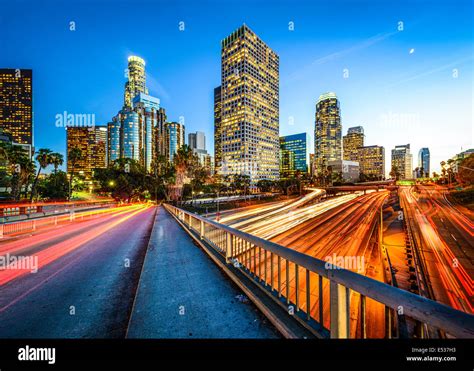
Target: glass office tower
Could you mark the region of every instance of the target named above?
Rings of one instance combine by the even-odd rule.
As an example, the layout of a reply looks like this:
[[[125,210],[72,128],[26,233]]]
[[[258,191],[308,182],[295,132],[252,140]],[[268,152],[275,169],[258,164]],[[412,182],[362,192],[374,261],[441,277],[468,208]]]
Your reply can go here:
[[[321,95],[316,103],[315,126],[315,161],[316,173],[322,173],[327,168],[329,161],[341,160],[342,156],[341,133],[342,130],[340,114],[340,105],[335,93],[330,92]]]
[[[184,145],[184,141],[185,129],[184,125],[177,122],[166,122],[166,156],[169,161],[173,161],[174,155],[177,153],[178,149]]]
[[[429,177],[430,171],[430,153],[429,148],[424,147],[419,150],[418,159],[418,172],[417,177]]]
[[[145,62],[142,58],[135,56],[130,56],[128,59],[128,68],[127,70],[128,80],[125,85],[124,99],[124,103],[125,107],[132,107],[133,100],[139,93],[143,93],[148,94],[148,90],[146,87],[146,83]]]
[[[121,134],[121,122],[119,116],[117,116],[112,119],[112,121],[107,124],[107,162],[109,166],[116,160],[120,158]]]
[[[285,178],[294,176],[297,170],[301,173],[308,173],[307,156],[307,137],[308,137],[306,133],[300,133],[298,134],[284,136],[280,137],[280,155],[283,155],[287,151],[293,153],[293,167],[284,169],[280,166],[280,176]],[[280,161],[280,164],[285,164],[290,163],[287,161]],[[285,175],[282,174],[283,171]]]

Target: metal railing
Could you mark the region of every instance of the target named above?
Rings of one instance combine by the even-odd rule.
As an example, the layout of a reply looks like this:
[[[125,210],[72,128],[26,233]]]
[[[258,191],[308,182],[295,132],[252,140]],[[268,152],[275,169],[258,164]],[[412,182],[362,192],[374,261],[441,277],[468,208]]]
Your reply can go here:
[[[395,313],[399,316],[405,316],[437,328],[455,337],[464,338],[474,338],[474,316],[454,309],[445,305],[345,269],[328,269],[324,261],[216,222],[167,204],[164,207],[190,231],[208,244],[224,257],[227,263],[231,264],[249,277],[287,308],[289,313],[320,334],[328,334],[332,338],[345,338],[354,337],[367,338],[367,315],[369,303],[385,307],[385,313]],[[356,329],[351,331],[354,314],[354,307],[356,307]],[[384,328],[392,332],[390,314]]]
[[[110,211],[109,209],[118,206],[115,204],[103,205],[100,209],[91,209],[79,211],[71,210],[69,212],[56,215],[16,221],[12,222],[0,223],[0,239],[8,235],[12,236],[18,234],[36,231],[38,228],[48,226],[54,226],[71,223],[76,220],[81,220],[90,219]]]
[[[65,213],[75,209],[76,211],[85,210],[107,207],[111,205],[116,205],[117,201],[107,200],[102,201],[86,202],[53,203],[11,204],[0,204],[0,222],[10,222],[23,220],[38,217],[53,215],[60,213]]]

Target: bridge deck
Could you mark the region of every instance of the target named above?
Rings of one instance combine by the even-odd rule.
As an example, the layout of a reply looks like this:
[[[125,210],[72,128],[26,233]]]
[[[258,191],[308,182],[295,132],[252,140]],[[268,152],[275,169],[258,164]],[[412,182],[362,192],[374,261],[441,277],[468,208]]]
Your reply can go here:
[[[161,206],[157,212],[153,229],[128,330],[128,338],[275,338],[279,336],[273,326],[266,321],[263,316],[250,301],[240,297],[241,293],[198,246],[194,244],[189,236]]]

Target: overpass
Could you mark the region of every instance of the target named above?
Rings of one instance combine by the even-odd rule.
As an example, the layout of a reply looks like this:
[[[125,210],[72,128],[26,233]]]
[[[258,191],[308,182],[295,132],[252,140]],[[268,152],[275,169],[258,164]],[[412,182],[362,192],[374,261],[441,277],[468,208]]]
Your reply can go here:
[[[372,182],[371,184],[357,185],[334,186],[328,187],[324,187],[328,195],[335,195],[339,193],[344,193],[363,192],[365,195],[368,190],[378,191],[384,189],[389,190],[396,190],[398,187],[392,183],[390,184],[387,182]],[[380,184],[382,183],[388,183],[386,184]]]
[[[386,310],[386,338],[398,337],[397,326],[401,316],[409,318],[429,327],[439,329],[442,334],[462,338],[474,338],[474,316],[426,298],[339,267],[327,267],[325,262],[302,253],[205,218],[170,205],[164,205],[166,209],[195,241],[245,293],[285,337],[300,337],[305,331],[319,338],[350,338],[349,330],[351,293],[360,296],[359,313],[362,339],[366,337],[366,300],[373,300],[384,305]],[[322,318],[325,306],[329,306],[330,319]],[[316,304],[319,308],[315,315],[312,309]],[[290,280],[290,271],[294,273]]]

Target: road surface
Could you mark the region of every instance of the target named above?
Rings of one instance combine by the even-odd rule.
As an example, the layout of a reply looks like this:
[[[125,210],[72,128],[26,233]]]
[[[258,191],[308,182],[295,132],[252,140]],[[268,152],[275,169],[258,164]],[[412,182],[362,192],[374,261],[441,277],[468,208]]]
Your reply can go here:
[[[28,270],[10,269],[0,270],[0,338],[117,338],[124,337],[156,208],[139,205],[127,207],[93,219],[73,223],[30,236],[0,243],[0,252],[4,257],[7,253],[18,257],[37,256],[39,269],[36,274]]]
[[[433,299],[469,313],[473,312],[472,247],[472,238],[469,238],[470,228],[469,223],[463,224],[459,215],[442,201],[440,197],[423,188],[421,199],[413,187],[401,187],[400,197],[405,208],[405,217],[413,221],[414,231],[425,274],[429,285],[429,293]],[[460,231],[466,227],[465,233]]]

